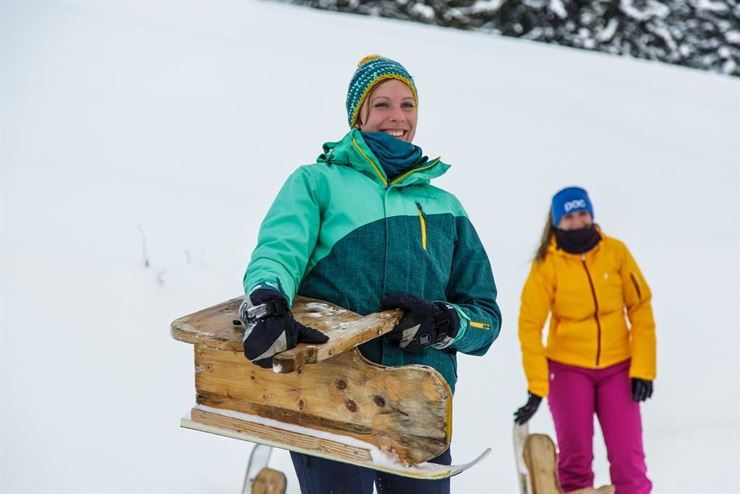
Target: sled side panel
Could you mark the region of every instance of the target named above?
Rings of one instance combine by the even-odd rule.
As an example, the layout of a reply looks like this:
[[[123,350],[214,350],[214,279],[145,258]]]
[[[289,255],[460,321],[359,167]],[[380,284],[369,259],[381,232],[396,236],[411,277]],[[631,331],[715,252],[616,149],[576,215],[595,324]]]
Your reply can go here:
[[[377,446],[382,451],[407,463],[420,463],[439,455],[450,446],[452,397],[449,386],[439,373],[426,366],[411,366],[389,368],[368,362],[354,349],[319,363],[305,367],[299,372],[281,374],[248,363],[240,352],[225,351],[197,345],[195,351],[197,404],[269,418],[289,424],[297,424],[323,431],[343,434]]]

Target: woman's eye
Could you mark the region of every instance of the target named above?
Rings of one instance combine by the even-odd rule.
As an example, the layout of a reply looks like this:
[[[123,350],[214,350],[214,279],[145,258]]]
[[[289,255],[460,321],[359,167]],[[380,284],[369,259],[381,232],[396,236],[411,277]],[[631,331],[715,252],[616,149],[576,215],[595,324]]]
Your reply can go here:
[[[414,103],[405,103],[401,106],[404,108],[409,109],[413,109],[415,107]]]
[[[374,108],[386,108],[389,106],[388,103],[384,102],[379,102],[374,105],[373,104]]]

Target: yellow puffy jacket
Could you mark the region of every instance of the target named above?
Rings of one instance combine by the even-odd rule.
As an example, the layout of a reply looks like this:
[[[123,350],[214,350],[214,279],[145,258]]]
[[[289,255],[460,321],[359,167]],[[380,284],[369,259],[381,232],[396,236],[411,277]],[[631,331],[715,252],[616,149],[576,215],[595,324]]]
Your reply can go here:
[[[548,376],[547,359],[570,365],[593,369],[604,368],[631,358],[629,376],[653,381],[656,375],[656,350],[655,327],[651,304],[651,292],[631,254],[624,243],[601,233],[602,239],[592,250],[584,254],[569,254],[558,248],[553,237],[544,261],[534,261],[522,292],[519,320],[519,333],[524,367],[530,392],[542,397],[548,395]],[[549,313],[550,321],[546,347],[542,342],[542,332]]]

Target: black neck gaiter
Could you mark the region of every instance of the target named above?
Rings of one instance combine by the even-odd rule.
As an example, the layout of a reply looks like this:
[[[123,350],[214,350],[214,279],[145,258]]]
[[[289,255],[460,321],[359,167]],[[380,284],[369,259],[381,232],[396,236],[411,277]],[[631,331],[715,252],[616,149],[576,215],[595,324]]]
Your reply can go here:
[[[579,254],[587,252],[594,248],[598,244],[601,239],[600,235],[594,224],[584,228],[572,230],[563,230],[556,228],[554,231],[558,247],[566,252],[574,254]]]

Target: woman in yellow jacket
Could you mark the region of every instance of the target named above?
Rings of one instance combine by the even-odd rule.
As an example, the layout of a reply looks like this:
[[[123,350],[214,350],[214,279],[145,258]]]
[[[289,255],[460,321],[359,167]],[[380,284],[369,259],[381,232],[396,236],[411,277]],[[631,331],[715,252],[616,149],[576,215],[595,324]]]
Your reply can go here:
[[[565,492],[593,486],[593,414],[597,415],[603,432],[610,465],[611,480],[618,494],[647,494],[652,487],[646,473],[639,402],[651,397],[656,370],[655,328],[651,305],[651,292],[629,250],[622,241],[606,236],[593,222],[593,208],[586,190],[568,186],[552,198],[551,212],[541,242],[522,293],[519,320],[519,335],[529,394],[528,402],[515,412],[515,421],[520,424],[527,422],[536,411],[543,397],[547,396],[554,422],[559,446],[558,477]],[[542,342],[542,331],[549,314],[550,320],[546,346]]]

